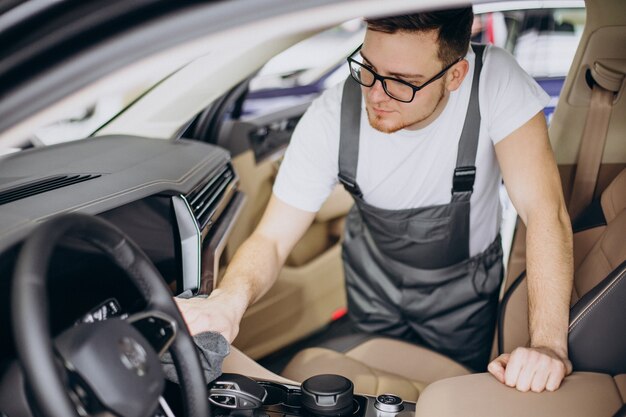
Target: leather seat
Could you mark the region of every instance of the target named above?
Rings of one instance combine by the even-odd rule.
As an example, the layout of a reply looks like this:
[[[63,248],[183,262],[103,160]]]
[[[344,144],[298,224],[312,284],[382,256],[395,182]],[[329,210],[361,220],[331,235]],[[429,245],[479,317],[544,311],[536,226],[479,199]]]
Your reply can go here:
[[[287,378],[301,382],[313,375],[329,373],[342,375],[353,381],[356,392],[371,395],[378,395],[384,393],[393,393],[409,401],[416,401],[420,393],[427,385],[440,379],[470,374],[468,369],[449,358],[423,347],[393,339],[378,337],[369,340],[345,352],[339,352],[325,348],[311,348],[300,351],[289,363],[281,374]]]
[[[396,340],[376,337],[344,352],[339,352],[325,348],[310,348],[299,352],[289,363],[281,374],[287,378],[300,382],[311,376],[324,373],[340,374],[352,380],[355,386],[355,392],[372,395],[392,392],[409,401],[416,401],[420,393],[428,384],[449,377],[470,374],[469,370],[449,358],[422,347]],[[624,241],[626,234],[626,170],[622,170],[602,194],[601,205],[606,224],[577,233],[574,238],[575,254],[575,271],[572,304],[589,291],[626,260],[626,245]],[[502,352],[508,352],[528,342],[527,329],[527,307],[526,288],[523,275],[516,285],[512,285],[503,300],[503,312],[499,320],[500,331],[505,342],[501,347]],[[507,339],[518,341],[516,345],[505,343]]]

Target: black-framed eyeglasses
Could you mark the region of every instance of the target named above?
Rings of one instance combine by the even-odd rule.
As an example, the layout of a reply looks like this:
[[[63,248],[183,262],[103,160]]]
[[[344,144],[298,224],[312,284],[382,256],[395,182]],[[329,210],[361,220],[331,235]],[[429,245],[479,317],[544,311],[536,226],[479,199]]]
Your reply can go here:
[[[440,78],[454,65],[462,60],[462,56],[444,68],[432,78],[418,86],[412,84],[397,78],[382,76],[375,72],[369,67],[352,58],[363,47],[362,43],[347,59],[350,67],[350,73],[353,79],[365,87],[372,87],[378,79],[380,81],[386,94],[390,97],[398,101],[405,103],[411,102],[414,98],[416,92],[419,91]]]

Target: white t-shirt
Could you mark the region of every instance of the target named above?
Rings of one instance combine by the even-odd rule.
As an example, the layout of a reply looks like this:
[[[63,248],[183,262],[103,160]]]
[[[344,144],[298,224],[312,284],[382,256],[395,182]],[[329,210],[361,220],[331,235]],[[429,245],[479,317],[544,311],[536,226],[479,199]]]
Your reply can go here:
[[[438,118],[425,128],[413,131],[404,129],[391,134],[382,133],[370,127],[362,100],[357,182],[367,203],[380,208],[395,210],[450,203],[453,173],[456,163],[458,144],[469,101],[476,54],[470,49],[466,58],[470,65],[470,69],[459,89],[451,93],[445,108]],[[493,146],[525,123],[546,106],[550,98],[532,78],[525,73],[509,53],[499,48],[491,46],[486,48],[479,86],[481,125],[476,161],[477,173],[471,201],[470,226],[470,257],[485,250],[498,234],[500,219],[499,187],[501,175]],[[326,91],[314,101],[301,119],[293,134],[273,188],[274,194],[285,203],[305,211],[317,212],[337,183],[342,83]]]

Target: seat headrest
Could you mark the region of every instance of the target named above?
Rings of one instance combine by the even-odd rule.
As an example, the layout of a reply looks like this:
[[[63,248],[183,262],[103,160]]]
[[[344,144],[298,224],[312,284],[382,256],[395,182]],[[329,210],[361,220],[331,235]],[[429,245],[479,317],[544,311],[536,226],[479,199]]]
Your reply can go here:
[[[620,173],[603,192],[601,196],[601,206],[607,223],[611,222],[620,212],[626,208],[626,168],[620,172]]]

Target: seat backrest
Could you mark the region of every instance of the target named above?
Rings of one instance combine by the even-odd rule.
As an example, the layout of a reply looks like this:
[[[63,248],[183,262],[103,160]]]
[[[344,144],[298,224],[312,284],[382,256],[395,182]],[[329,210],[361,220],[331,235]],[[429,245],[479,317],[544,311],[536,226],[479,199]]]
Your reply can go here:
[[[572,304],[597,285],[623,262],[626,258],[626,170],[623,170],[613,181],[601,196],[601,206],[607,225],[602,228],[600,236],[587,253],[580,247],[577,254],[579,258],[575,264],[574,287],[572,298]],[[575,243],[581,246],[588,246],[589,242],[582,242],[583,236],[579,236]]]
[[[600,283],[626,260],[626,168],[610,183],[601,196],[601,204],[606,224],[581,231],[574,234],[574,285],[572,295],[572,305]],[[528,331],[528,304],[525,274],[521,274],[510,286],[503,297],[500,308],[500,314],[498,322],[498,349],[499,353],[510,352],[517,347],[528,345],[530,339]]]

